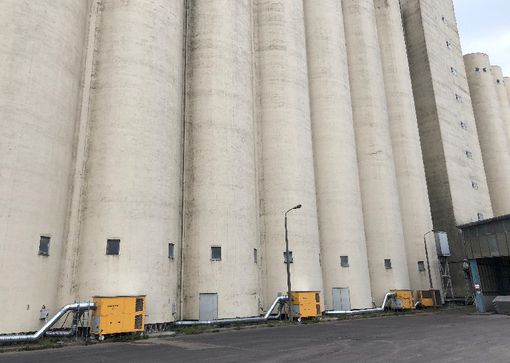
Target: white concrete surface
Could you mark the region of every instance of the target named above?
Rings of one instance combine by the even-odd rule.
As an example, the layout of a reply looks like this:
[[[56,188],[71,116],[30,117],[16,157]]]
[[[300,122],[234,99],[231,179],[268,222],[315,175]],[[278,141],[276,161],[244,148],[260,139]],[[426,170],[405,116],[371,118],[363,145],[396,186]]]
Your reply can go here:
[[[195,0],[190,2],[189,48],[187,106],[187,130],[185,232],[184,287],[184,319],[198,319],[199,293],[218,293],[218,318],[224,318],[259,315],[259,274],[260,256],[254,261],[254,249],[261,251],[259,242],[255,142],[252,35],[251,2],[247,0]],[[211,261],[211,246],[221,246],[221,261]]]
[[[257,41],[256,46],[258,113],[261,136],[263,182],[261,213],[264,225],[262,236],[265,252],[265,304],[267,308],[278,292],[287,292],[286,275],[286,266],[284,262],[285,241],[284,234],[284,212],[300,203],[304,206],[300,209],[290,212],[288,225],[290,250],[293,254],[293,263],[291,267],[292,283],[292,290],[323,291],[315,187],[314,167],[310,113],[306,47],[303,5],[301,1],[287,0],[255,0],[254,6],[257,22]]]
[[[91,99],[89,148],[85,174],[85,185],[81,214],[81,225],[76,300],[88,300],[95,295],[122,295],[147,294],[147,323],[172,321],[177,317],[178,301],[178,266],[181,244],[180,228],[182,123],[183,63],[183,1],[152,0],[148,2],[120,2],[116,0],[104,0],[101,7]],[[120,256],[106,255],[106,239],[120,239]],[[168,258],[168,243],[175,243],[175,259]]]
[[[375,0],[376,18],[380,45],[392,143],[397,180],[407,258],[408,270],[412,290],[425,289],[434,288],[440,288],[441,284],[437,255],[433,238],[425,240],[425,235],[431,232],[433,228],[418,127],[404,35],[400,7],[397,2],[389,2],[385,0]],[[427,269],[427,257],[424,243],[427,243],[430,272],[420,269],[418,265],[420,261]]]
[[[385,293],[391,289],[408,289],[410,285],[396,176],[384,82],[383,70],[377,32],[374,3],[372,0],[342,0],[344,16],[355,133],[356,137],[362,201],[373,299],[378,304],[382,303]],[[391,260],[391,268],[386,268],[385,260]]]
[[[332,288],[349,287],[351,307],[356,308],[372,307],[372,302],[363,219],[351,102],[342,8],[338,0],[304,0],[308,57],[308,70],[317,191],[322,266],[326,309],[333,309]],[[348,256],[348,267],[341,267],[340,256]]]
[[[0,319],[0,333],[24,330],[34,330],[40,328],[39,311],[44,304],[51,314],[57,311],[57,284],[61,263],[61,250],[66,241],[63,235],[71,186],[71,174],[76,125],[80,99],[80,86],[83,54],[88,16],[88,2],[81,0],[43,0],[31,2],[14,0],[0,1],[0,106],[0,305],[2,312]],[[50,237],[49,257],[38,255],[40,236]]]

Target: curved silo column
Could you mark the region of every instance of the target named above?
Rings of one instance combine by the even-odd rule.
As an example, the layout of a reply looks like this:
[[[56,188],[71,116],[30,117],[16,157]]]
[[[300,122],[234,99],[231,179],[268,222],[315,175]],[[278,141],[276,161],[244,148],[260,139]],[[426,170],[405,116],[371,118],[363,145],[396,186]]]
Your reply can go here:
[[[510,106],[510,77],[504,77],[504,82],[507,95],[507,100]],[[507,120],[505,124],[505,126],[507,133],[509,145],[510,145],[510,120]]]
[[[504,130],[503,115],[499,106],[499,102],[489,58],[486,54],[481,53],[465,54],[464,59],[475,116],[485,170],[487,177],[494,215],[498,216],[510,213],[510,156],[507,139]]]
[[[491,67],[493,79],[496,89],[497,96],[499,104],[500,113],[502,118],[503,124],[503,130],[507,132],[507,137],[508,153],[510,153],[510,102],[508,96],[507,90],[508,90],[506,83],[507,81],[503,75],[502,67],[492,65]]]
[[[0,333],[37,330],[40,326],[39,311],[44,304],[51,314],[57,312],[56,296],[62,249],[65,243],[64,232],[70,191],[73,148],[81,88],[83,50],[85,42],[89,5],[88,1],[78,0],[61,1],[45,0],[30,2],[14,0],[0,1],[0,139],[0,257],[0,305],[4,309],[0,321]]]
[[[253,76],[252,9],[250,0],[192,0],[190,4],[190,18],[187,108],[186,196],[185,215],[184,318],[210,320],[210,316],[199,316],[199,312],[211,304],[202,294],[218,294],[212,299],[217,299],[217,319],[258,315],[260,300],[259,276],[260,254],[258,223]]]
[[[183,24],[184,12],[182,0],[123,1],[105,0],[102,5],[96,43],[97,49],[92,87],[88,157],[85,172],[86,184],[81,218],[82,224],[80,237],[77,299],[86,300],[95,295],[122,295],[147,294],[147,323],[173,321],[176,317],[178,306],[177,296],[180,237],[181,172],[183,68]],[[169,255],[173,244],[174,256]]]
[[[351,308],[364,308],[372,306],[372,301],[362,209],[352,112],[342,9],[338,0],[304,0],[308,63],[308,71],[317,192],[317,197],[325,303],[325,309],[346,310],[346,306],[339,306],[335,298],[340,287],[349,289]]]
[[[255,0],[255,7],[257,34],[258,38],[256,48],[258,67],[258,110],[262,156],[262,216],[264,224],[263,240],[265,244],[265,252],[266,306],[277,293],[287,291],[286,276],[286,266],[284,262],[285,241],[284,236],[284,212],[298,204],[303,204],[303,208],[289,212],[289,241],[293,259],[291,266],[292,290],[322,290],[322,279],[315,188],[314,167],[310,116],[303,5],[301,1],[287,0]]]
[[[374,4],[372,0],[342,0],[343,7],[354,122],[356,137],[361,189],[372,291],[373,297],[377,304],[381,303],[386,292],[391,289],[408,289],[410,285],[400,209],[397,183],[394,163],[382,65],[377,33]]]
[[[427,268],[427,259],[424,243],[424,236],[432,231],[433,227],[418,127],[404,35],[399,3],[395,1],[375,0],[376,18],[382,61],[393,153],[395,166],[406,249],[409,275],[412,289],[429,289],[431,284],[436,289],[441,289],[441,280],[439,274],[439,268],[435,245],[433,238],[427,238],[427,242],[430,270],[430,277]]]
[[[504,131],[503,115],[499,106],[499,102],[489,58],[486,54],[478,53],[465,55],[464,59],[476,122],[489,190],[495,217],[510,213],[510,156],[507,138]]]

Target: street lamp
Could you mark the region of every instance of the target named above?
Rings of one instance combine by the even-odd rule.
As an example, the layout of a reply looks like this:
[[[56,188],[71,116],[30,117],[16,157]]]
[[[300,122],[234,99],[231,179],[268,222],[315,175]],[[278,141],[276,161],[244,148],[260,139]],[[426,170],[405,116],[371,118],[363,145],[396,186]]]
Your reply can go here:
[[[299,209],[303,206],[300,204],[290,209],[285,212],[285,232],[286,254],[286,260],[287,282],[287,291],[288,303],[289,311],[288,318],[291,322],[292,318],[291,294],[291,286],[290,265],[291,261],[289,253],[288,231],[287,224],[287,214],[293,210]]]

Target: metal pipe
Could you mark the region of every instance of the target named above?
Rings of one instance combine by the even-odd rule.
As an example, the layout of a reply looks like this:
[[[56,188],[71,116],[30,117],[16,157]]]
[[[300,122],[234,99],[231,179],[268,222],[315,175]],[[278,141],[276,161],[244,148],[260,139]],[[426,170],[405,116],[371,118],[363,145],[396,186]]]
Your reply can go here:
[[[281,315],[280,312],[275,316],[271,315],[276,306],[281,303],[288,300],[287,296],[278,296],[273,302],[271,306],[268,310],[264,316],[258,317],[234,318],[224,319],[208,320],[196,321],[192,320],[184,321],[179,321],[175,322],[175,326],[183,326],[206,325],[225,325],[239,323],[251,323],[260,322],[277,319]]]
[[[384,311],[389,298],[395,296],[395,293],[390,292],[386,294],[383,302],[381,306],[382,307],[376,308],[362,309],[358,310],[340,311],[325,311],[326,316],[327,315],[353,315],[357,314],[368,313],[379,312]]]
[[[85,302],[87,303],[81,302],[83,303],[77,303],[69,304],[60,309],[60,311],[54,316],[40,329],[36,333],[27,335],[6,335],[0,336],[0,344],[3,343],[18,342],[35,341],[41,338],[63,315],[69,311],[74,311],[79,312],[79,311],[95,309],[95,303]]]

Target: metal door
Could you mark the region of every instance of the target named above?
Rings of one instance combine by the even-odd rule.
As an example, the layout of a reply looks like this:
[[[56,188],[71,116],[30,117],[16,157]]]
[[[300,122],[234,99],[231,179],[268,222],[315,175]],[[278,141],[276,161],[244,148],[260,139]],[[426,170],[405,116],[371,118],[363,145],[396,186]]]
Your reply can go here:
[[[349,288],[334,288],[332,289],[333,301],[333,310],[338,311],[347,311],[351,310],[350,297],[350,295]]]
[[[218,293],[200,293],[199,298],[199,320],[214,320],[218,318]]]

